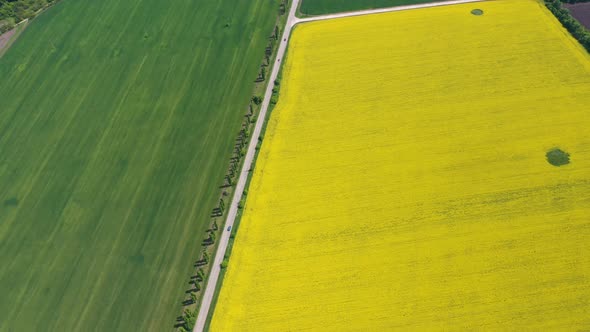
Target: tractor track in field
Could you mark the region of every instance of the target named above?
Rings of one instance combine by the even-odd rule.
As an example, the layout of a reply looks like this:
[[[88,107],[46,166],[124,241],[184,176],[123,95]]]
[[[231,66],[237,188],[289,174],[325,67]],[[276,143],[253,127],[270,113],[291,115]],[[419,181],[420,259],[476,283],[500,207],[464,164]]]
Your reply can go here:
[[[276,57],[276,61],[272,69],[265,92],[264,97],[254,130],[252,134],[244,161],[228,211],[226,221],[222,227],[223,231],[219,244],[212,262],[211,270],[203,294],[195,326],[192,332],[200,332],[204,330],[221,270],[220,266],[222,262],[229,243],[231,232],[227,230],[233,228],[238,210],[238,205],[242,197],[255,155],[258,142],[266,117],[272,94],[273,84],[277,77],[281,67],[281,61],[284,57],[292,30],[296,24],[302,23],[365,15],[443,6],[480,2],[487,0],[457,0],[391,7],[369,10],[365,10],[332,14],[301,18],[295,17],[301,0],[292,0],[287,20]]]

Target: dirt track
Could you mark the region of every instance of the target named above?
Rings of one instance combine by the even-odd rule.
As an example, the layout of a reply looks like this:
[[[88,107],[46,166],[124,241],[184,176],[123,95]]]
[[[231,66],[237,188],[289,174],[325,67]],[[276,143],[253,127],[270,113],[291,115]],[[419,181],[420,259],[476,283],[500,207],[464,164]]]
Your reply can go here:
[[[0,52],[7,46],[9,41],[16,31],[16,28],[13,29],[1,35],[0,36]]]
[[[583,25],[588,29],[590,29],[590,2],[585,3],[567,4],[563,4],[571,13],[574,18],[575,18]]]

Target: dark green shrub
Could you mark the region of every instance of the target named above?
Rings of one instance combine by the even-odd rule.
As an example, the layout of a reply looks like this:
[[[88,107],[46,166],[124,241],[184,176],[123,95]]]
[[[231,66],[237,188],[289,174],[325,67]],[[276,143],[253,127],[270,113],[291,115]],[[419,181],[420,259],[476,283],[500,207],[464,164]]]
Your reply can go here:
[[[566,152],[558,148],[556,148],[551,150],[546,153],[547,160],[551,165],[559,167],[570,163],[570,155]]]

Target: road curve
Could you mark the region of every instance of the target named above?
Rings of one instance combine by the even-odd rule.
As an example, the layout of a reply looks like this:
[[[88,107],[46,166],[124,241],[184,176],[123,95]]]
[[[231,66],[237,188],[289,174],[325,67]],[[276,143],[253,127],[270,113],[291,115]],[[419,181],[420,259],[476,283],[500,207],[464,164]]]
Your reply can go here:
[[[220,273],[220,267],[228,245],[231,232],[226,230],[231,226],[233,228],[238,209],[238,205],[243,193],[256,151],[256,146],[265,120],[275,81],[281,68],[280,63],[284,56],[292,29],[296,24],[301,23],[347,17],[373,14],[397,11],[440,6],[485,1],[487,0],[460,0],[428,3],[417,5],[400,6],[387,8],[349,12],[311,17],[301,19],[296,17],[296,12],[299,6],[300,0],[292,0],[285,28],[280,42],[275,64],[273,66],[272,71],[268,79],[268,83],[264,97],[254,130],[252,134],[245,158],[228,212],[226,221],[222,228],[223,232],[219,240],[217,251],[213,260],[209,277],[202,296],[201,304],[193,332],[202,332],[204,328],[218,281]]]

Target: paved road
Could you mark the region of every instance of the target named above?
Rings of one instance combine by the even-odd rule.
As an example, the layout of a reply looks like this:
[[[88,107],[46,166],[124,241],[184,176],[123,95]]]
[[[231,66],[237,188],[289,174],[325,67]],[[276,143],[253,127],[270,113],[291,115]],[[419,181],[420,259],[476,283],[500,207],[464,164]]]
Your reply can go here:
[[[229,242],[229,237],[231,232],[226,230],[230,226],[233,228],[238,208],[238,204],[241,198],[255,154],[258,141],[266,116],[272,94],[272,90],[280,68],[280,62],[283,58],[292,28],[296,21],[295,14],[300,0],[292,0],[292,5],[289,11],[288,18],[282,39],[280,42],[275,64],[268,79],[268,84],[257,120],[239,177],[231,204],[228,210],[227,218],[225,223],[216,254],[213,260],[209,278],[204,291],[202,300],[196,323],[193,332],[199,332],[203,331],[206,320],[218,280],[220,272],[220,265],[222,261]]]
[[[273,84],[277,77],[280,69],[280,63],[284,56],[287,45],[292,29],[296,24],[300,23],[346,17],[372,14],[396,11],[439,6],[484,1],[486,0],[462,0],[430,3],[418,5],[401,6],[388,8],[343,13],[318,16],[300,19],[295,16],[300,0],[292,0],[292,4],[288,14],[288,18],[279,48],[277,53],[276,62],[269,77],[268,84],[261,107],[261,108],[244,161],[228,213],[216,254],[213,260],[210,275],[204,291],[202,300],[196,323],[193,332],[202,332],[210,309],[213,297],[220,273],[220,265],[222,261],[228,245],[231,231],[227,231],[228,226],[233,228],[238,209],[238,204],[241,198],[255,154],[255,150],[266,116],[272,94]]]

